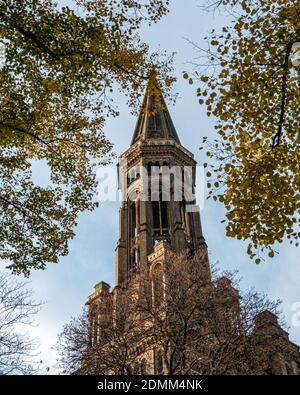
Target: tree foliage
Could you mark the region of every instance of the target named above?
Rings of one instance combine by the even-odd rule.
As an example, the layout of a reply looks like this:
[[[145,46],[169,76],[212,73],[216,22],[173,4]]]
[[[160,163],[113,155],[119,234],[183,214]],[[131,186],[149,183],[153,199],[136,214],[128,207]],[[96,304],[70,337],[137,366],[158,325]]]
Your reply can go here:
[[[197,89],[200,104],[207,105],[207,115],[216,118],[217,139],[213,140],[204,139],[211,167],[207,172],[209,195],[223,203],[226,209],[226,228],[227,236],[249,241],[248,254],[259,264],[267,251],[269,258],[275,255],[275,244],[287,238],[298,245],[299,236],[300,184],[299,130],[300,110],[300,68],[293,65],[292,58],[293,44],[300,41],[300,4],[298,0],[246,0],[240,1],[228,0],[210,1],[210,5],[214,7],[223,6],[236,6],[229,9],[234,18],[233,25],[223,27],[222,32],[218,34],[214,29],[207,38],[208,48],[204,49],[195,45],[199,53],[199,60],[193,75],[186,73],[183,77],[200,82]]]
[[[252,290],[241,292],[238,286],[238,281],[234,273],[221,274],[215,269],[210,272],[205,251],[200,250],[192,257],[187,258],[185,253],[167,252],[164,263],[157,263],[150,269],[141,270],[135,273],[127,287],[114,289],[112,293],[102,292],[91,296],[89,312],[67,324],[59,337],[58,346],[61,367],[66,374],[139,374],[152,373],[172,375],[185,374],[265,374],[270,367],[272,359],[284,351],[292,359],[298,358],[298,352],[292,349],[288,352],[282,337],[282,331],[271,323],[278,311],[278,302],[271,302],[264,296]]]
[[[17,281],[8,273],[1,271],[0,274],[0,375],[17,374],[32,374],[38,371],[37,356],[37,344],[28,334],[28,329],[33,323],[36,315],[40,309],[41,304],[33,301],[32,296],[32,292],[27,287],[26,283]]]
[[[112,297],[107,293],[95,304],[88,310],[85,308],[79,317],[72,318],[70,322],[65,325],[62,332],[58,337],[57,346],[57,350],[60,356],[59,361],[59,367],[63,373],[72,374],[94,375],[105,374],[130,374],[134,373],[134,367],[137,363],[141,352],[149,350],[149,344],[144,343],[145,335],[145,322],[141,316],[131,289],[120,288]],[[114,310],[116,302],[118,306],[118,310]]]
[[[1,103],[0,126],[0,148],[1,152],[0,167],[0,207],[1,217],[0,240],[0,258],[7,260],[13,272],[28,275],[32,269],[44,269],[47,262],[57,263],[60,256],[68,253],[68,240],[74,236],[74,229],[79,212],[94,209],[93,195],[97,186],[94,169],[96,165],[109,163],[111,146],[102,131],[106,116],[119,113],[110,95],[116,89],[128,95],[129,102],[134,108],[150,70],[154,65],[168,91],[171,83],[169,59],[158,53],[149,54],[147,45],[140,40],[138,30],[141,24],[156,22],[167,12],[168,1],[162,0],[137,1],[131,0],[76,0],[76,12],[67,7],[59,9],[52,0],[0,0],[0,43],[5,50],[5,61],[0,68],[0,99]],[[41,187],[32,176],[32,165],[37,161],[46,163],[50,173],[49,187]]]
[[[209,268],[206,248],[200,249],[191,257],[187,257],[185,252],[175,253],[171,251],[167,253],[165,262],[156,266],[148,273],[142,271],[139,281],[140,296],[138,306],[141,315],[149,323],[148,330],[144,335],[151,338],[155,350],[162,356],[163,368],[160,373],[169,375],[202,374],[264,374],[268,367],[272,356],[278,352],[277,335],[267,341],[265,336],[260,333],[257,324],[257,317],[267,311],[277,314],[279,302],[271,302],[264,296],[252,289],[243,293],[239,288],[239,283],[236,273],[220,273],[217,267]]]

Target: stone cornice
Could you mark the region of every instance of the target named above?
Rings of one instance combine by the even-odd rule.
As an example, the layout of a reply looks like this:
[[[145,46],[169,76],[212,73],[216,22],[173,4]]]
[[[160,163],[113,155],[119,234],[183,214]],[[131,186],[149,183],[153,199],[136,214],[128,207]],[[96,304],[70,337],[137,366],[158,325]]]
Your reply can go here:
[[[129,167],[133,165],[142,158],[146,158],[152,160],[158,159],[167,156],[177,159],[180,164],[190,166],[194,166],[196,162],[192,153],[172,139],[153,139],[146,141],[139,141],[123,153],[120,157],[121,160],[126,158]]]

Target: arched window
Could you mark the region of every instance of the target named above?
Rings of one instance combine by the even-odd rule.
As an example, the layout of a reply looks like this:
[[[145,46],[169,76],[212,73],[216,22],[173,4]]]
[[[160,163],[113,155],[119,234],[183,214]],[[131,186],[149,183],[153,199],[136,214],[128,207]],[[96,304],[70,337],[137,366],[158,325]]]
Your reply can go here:
[[[169,222],[168,219],[168,206],[167,202],[162,199],[162,194],[160,193],[159,197],[159,201],[154,201],[153,200],[152,205],[153,227],[155,234],[159,236],[168,235]]]

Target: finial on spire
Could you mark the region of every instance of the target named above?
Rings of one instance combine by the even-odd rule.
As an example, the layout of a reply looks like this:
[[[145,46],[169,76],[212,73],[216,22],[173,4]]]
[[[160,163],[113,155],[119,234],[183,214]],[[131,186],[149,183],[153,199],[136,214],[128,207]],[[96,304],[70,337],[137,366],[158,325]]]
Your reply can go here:
[[[155,98],[160,102],[160,97],[162,96],[162,92],[160,84],[158,78],[158,73],[155,67],[156,66],[152,66],[148,74],[148,84],[146,92],[146,95],[152,96]]]

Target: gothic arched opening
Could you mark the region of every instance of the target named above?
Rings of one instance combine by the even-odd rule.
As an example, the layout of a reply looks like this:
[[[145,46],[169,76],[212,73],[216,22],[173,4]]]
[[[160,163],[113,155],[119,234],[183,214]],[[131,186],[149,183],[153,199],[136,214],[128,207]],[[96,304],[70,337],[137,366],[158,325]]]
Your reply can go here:
[[[160,192],[158,201],[152,201],[152,218],[154,242],[155,245],[155,241],[164,240],[168,240],[169,238],[169,228],[168,205],[167,201],[163,199],[162,193]]]

